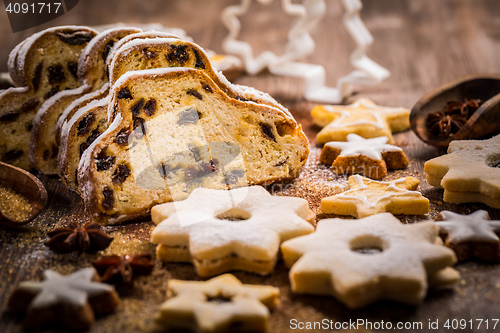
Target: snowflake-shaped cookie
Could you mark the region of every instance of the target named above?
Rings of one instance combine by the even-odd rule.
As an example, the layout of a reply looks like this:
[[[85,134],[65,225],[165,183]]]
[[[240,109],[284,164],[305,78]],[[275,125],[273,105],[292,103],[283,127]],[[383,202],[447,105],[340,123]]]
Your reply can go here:
[[[500,208],[500,135],[487,140],[466,140],[452,141],[448,148],[448,154],[427,161],[424,165],[427,182],[431,185],[444,189],[444,202],[456,203],[481,202],[493,208]]]
[[[391,133],[409,129],[409,118],[410,110],[403,107],[398,108],[379,106],[367,98],[362,98],[349,105],[320,105],[316,106],[312,109],[311,114],[315,123],[323,128],[316,136],[318,143],[326,143],[330,141],[347,141],[347,134],[354,133],[365,138],[373,138],[382,136],[386,136],[391,144],[395,143]]]
[[[322,213],[353,216],[357,218],[361,218],[383,212],[389,212],[395,214],[403,214],[418,215],[427,214],[429,207],[429,200],[423,196],[419,191],[415,191],[419,183],[418,179],[411,177],[403,177],[396,180],[388,181],[377,181],[357,175],[348,177],[349,190],[345,192],[329,197],[323,198],[321,202]]]
[[[192,281],[170,280],[168,284],[168,293],[171,298],[162,305],[157,316],[157,323],[164,328],[188,328],[198,332],[230,332],[243,330],[248,331],[266,331],[269,314],[268,308],[274,308],[278,302],[279,289],[271,286],[249,285],[242,284],[237,278],[230,274],[225,274],[204,282]]]
[[[186,200],[159,205],[152,209],[152,219],[157,225],[152,234],[152,242],[159,245],[157,249],[158,258],[163,261],[192,262],[200,276],[212,276],[232,270],[243,270],[268,275],[274,268],[281,242],[299,236],[313,232],[314,228],[307,220],[312,220],[313,216],[309,209],[307,201],[302,198],[273,196],[260,186],[239,188],[227,191],[201,188],[195,189]]]
[[[46,323],[60,322],[69,327],[81,330],[88,330],[94,321],[94,314],[105,314],[113,311],[119,303],[119,298],[113,286],[93,281],[97,274],[93,268],[86,268],[69,275],[63,276],[52,270],[47,270],[43,272],[44,280],[38,282],[26,281],[19,284],[9,301],[9,307],[13,310],[26,311],[25,324],[26,328],[38,329]],[[66,309],[64,316],[53,310],[62,307]]]
[[[221,18],[223,22],[229,30],[229,34],[223,42],[223,48],[227,53],[234,54],[242,58],[246,69],[250,74],[255,74],[268,67],[272,74],[303,78],[305,82],[305,95],[306,99],[324,103],[338,103],[349,93],[351,84],[370,85],[377,84],[389,76],[390,72],[367,57],[366,53],[368,48],[373,42],[373,38],[360,18],[359,13],[362,7],[361,0],[341,0],[346,12],[342,22],[357,45],[350,57],[350,63],[356,69],[345,76],[338,79],[336,88],[326,86],[326,72],[324,66],[295,62],[297,60],[313,53],[315,45],[309,32],[322,18],[326,10],[325,0],[304,0],[304,5],[292,4],[291,0],[282,0],[282,8],[287,14],[300,17],[288,34],[288,41],[285,47],[285,53],[279,56],[270,51],[266,51],[254,58],[251,45],[245,42],[237,40],[241,26],[238,17],[248,12],[251,0],[242,0],[240,4],[227,7],[223,12]],[[268,4],[274,0],[257,0],[263,4]]]
[[[412,304],[419,304],[426,295],[428,280],[438,272],[449,271],[456,260],[453,251],[441,245],[436,245],[435,241],[438,234],[438,227],[432,221],[408,225],[401,224],[398,219],[387,212],[358,220],[327,219],[319,222],[316,231],[312,234],[290,240],[282,244],[282,251],[286,266],[291,267],[290,278],[293,292],[300,293],[334,296],[351,308],[359,308],[381,299],[392,300]],[[454,270],[454,277],[446,282],[453,283],[458,279],[458,273]]]
[[[445,244],[455,251],[459,260],[465,260],[471,258],[476,258],[488,261],[500,261],[500,240],[497,234],[500,233],[500,221],[490,221],[488,212],[483,210],[479,210],[471,214],[467,215],[456,214],[450,211],[442,211],[436,220],[438,225],[445,236]]]

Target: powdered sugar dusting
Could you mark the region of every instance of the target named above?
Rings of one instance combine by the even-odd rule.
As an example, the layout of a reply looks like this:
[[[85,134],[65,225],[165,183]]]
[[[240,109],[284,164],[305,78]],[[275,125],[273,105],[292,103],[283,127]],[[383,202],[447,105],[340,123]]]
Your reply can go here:
[[[317,215],[321,214],[320,205],[322,198],[334,195],[342,192],[348,189],[347,176],[340,176],[331,171],[329,167],[319,162],[319,156],[322,149],[315,146],[310,146],[311,150],[308,159],[299,176],[292,181],[287,183],[277,183],[267,187],[270,192],[275,195],[292,196],[303,198],[308,200],[310,207]]]

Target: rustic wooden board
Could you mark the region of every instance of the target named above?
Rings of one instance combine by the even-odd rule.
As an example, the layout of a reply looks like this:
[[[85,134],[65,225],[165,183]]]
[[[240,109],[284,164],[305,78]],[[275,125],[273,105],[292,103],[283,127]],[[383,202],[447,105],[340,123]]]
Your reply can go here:
[[[496,0],[379,0],[365,1],[362,17],[376,40],[368,55],[391,71],[392,76],[378,87],[358,87],[347,103],[358,97],[369,97],[379,104],[410,107],[425,93],[444,83],[468,74],[485,73],[500,73],[500,2]],[[500,265],[468,262],[457,265],[462,277],[454,288],[429,292],[423,306],[413,307],[383,301],[358,311],[351,311],[333,298],[292,295],[288,281],[287,271],[281,262],[270,276],[265,277],[239,272],[234,274],[244,282],[274,285],[281,289],[281,304],[272,314],[269,332],[301,331],[290,329],[290,320],[307,321],[335,320],[340,322],[362,319],[378,322],[421,322],[425,330],[429,321],[439,321],[441,332],[446,319],[474,320],[474,328],[466,331],[485,332],[485,324],[478,329],[476,319],[490,319],[500,318]],[[6,301],[19,281],[40,279],[42,270],[52,267],[65,274],[86,266],[101,255],[55,255],[43,245],[47,231],[71,221],[87,221],[80,197],[66,190],[57,178],[40,176],[49,194],[48,208],[33,222],[17,230],[0,229],[0,332],[22,332],[22,316],[6,311]],[[71,24],[97,25],[117,22],[144,23],[160,22],[168,26],[183,27],[200,45],[218,51],[226,30],[219,20],[221,8],[238,1],[111,1],[85,0],[68,14],[44,26]],[[166,285],[169,278],[198,279],[190,264],[158,264],[153,275],[137,281],[135,289],[123,296],[123,304],[115,314],[99,319],[91,332],[132,332],[150,330],[156,308],[165,299]],[[329,83],[334,84],[336,78],[349,72],[348,56],[354,45],[341,24],[342,9],[339,1],[327,1],[328,13],[312,33],[317,45],[315,53],[304,61],[325,65]],[[396,143],[404,149],[410,160],[410,168],[396,175],[413,175],[422,181],[419,188],[431,202],[431,212],[422,218],[404,217],[406,223],[435,217],[440,210],[446,209],[467,214],[479,208],[487,209],[493,218],[500,219],[500,211],[474,204],[450,205],[442,202],[442,191],[431,187],[425,181],[422,163],[445,152],[422,143],[411,131],[395,134]],[[309,112],[313,104],[302,99],[303,83],[298,79],[285,78],[263,73],[256,76],[246,76],[236,79],[237,83],[253,86],[269,93],[291,110],[311,140],[313,155],[318,156],[314,138],[319,128],[311,123]],[[256,15],[242,17],[242,38],[256,45],[256,51],[271,47],[278,53],[293,20],[280,11],[279,0],[267,7],[253,3]],[[154,252],[154,246],[148,242],[152,224],[147,222],[106,228],[115,239],[106,253]],[[40,28],[12,34],[5,13],[1,12],[0,20],[0,71],[5,71],[8,52],[21,40]],[[316,212],[323,192],[302,186],[294,189],[296,194],[307,198]],[[306,172],[319,169],[315,163]]]

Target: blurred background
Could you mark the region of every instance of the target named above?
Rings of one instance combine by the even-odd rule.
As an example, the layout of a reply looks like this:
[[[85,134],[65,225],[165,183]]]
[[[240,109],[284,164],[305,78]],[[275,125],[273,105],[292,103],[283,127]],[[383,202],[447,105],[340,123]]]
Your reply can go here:
[[[369,51],[369,56],[392,72],[392,76],[377,88],[363,87],[364,94],[380,96],[379,100],[395,99],[392,104],[408,104],[416,101],[426,90],[467,74],[478,73],[500,73],[500,0],[364,0],[361,17],[376,40]],[[12,34],[4,5],[0,4],[0,71],[6,71],[8,54],[16,44],[35,32],[57,25],[87,25],[96,26],[120,22],[133,24],[160,23],[168,27],[180,27],[202,47],[222,53],[221,42],[228,32],[220,19],[221,11],[229,5],[238,4],[240,0],[219,0],[215,1],[195,0],[80,0],[77,6],[63,16],[35,28]],[[343,9],[340,0],[326,0],[327,11],[324,17],[312,31],[312,35],[316,42],[315,53],[303,61],[325,66],[328,74],[328,84],[335,85],[336,79],[352,70],[348,62],[348,57],[355,45],[342,24]],[[286,41],[286,34],[297,18],[286,15],[281,9],[281,0],[275,0],[264,6],[256,0],[251,5],[250,12],[240,18],[242,26],[240,38],[251,43],[256,54],[269,48],[279,54]],[[270,78],[271,82],[261,84],[254,79],[244,77],[237,80],[238,83],[251,84],[270,93],[282,101],[298,98],[302,89],[300,80],[283,80],[277,77]]]

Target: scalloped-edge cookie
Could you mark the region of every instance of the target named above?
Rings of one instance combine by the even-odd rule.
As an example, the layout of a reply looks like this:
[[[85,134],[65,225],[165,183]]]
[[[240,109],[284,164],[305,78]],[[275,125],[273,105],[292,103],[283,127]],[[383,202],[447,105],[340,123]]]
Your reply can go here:
[[[187,200],[155,206],[152,210],[152,221],[158,224],[152,233],[152,243],[157,244],[157,256],[160,260],[176,262],[192,262],[201,277],[212,276],[233,270],[242,270],[267,275],[273,270],[279,253],[279,245],[286,240],[313,232],[314,228],[311,223],[314,219],[314,214],[310,211],[306,200],[293,197],[272,196],[263,188],[259,186],[237,188],[229,191],[198,188],[193,191]]]
[[[483,210],[479,210],[469,215],[463,215],[448,211],[443,211],[436,217],[436,223],[439,227],[446,245],[455,251],[459,261],[475,258],[487,261],[500,261],[500,240],[498,236],[500,233],[500,221],[491,221],[488,212]]]
[[[324,128],[316,135],[317,143],[326,143],[330,141],[346,141],[348,134],[353,133],[365,138],[373,138],[383,136],[387,137],[390,144],[395,143],[391,133],[406,130],[410,128],[409,119],[410,110],[403,107],[398,108],[379,106],[367,98],[362,98],[349,105],[317,105],[311,110],[311,114],[315,123]]]
[[[356,134],[352,133],[347,135],[347,141],[330,141],[324,145],[319,159],[321,163],[331,165],[331,170],[338,175],[354,174],[358,173],[373,179],[379,180],[385,177],[388,169],[402,169],[406,168],[408,164],[408,160],[404,152],[400,147],[388,144],[388,138],[386,136],[368,139],[363,138]]]
[[[348,215],[360,218],[383,212],[389,212],[396,215],[401,214],[418,215],[422,215],[427,213],[429,209],[429,200],[418,191],[416,189],[420,181],[413,177],[404,177],[390,181],[378,181],[357,175],[349,176],[348,182],[349,190],[333,196],[321,199],[321,209],[323,213],[341,215]]]
[[[85,268],[72,274],[64,276],[52,270],[47,270],[43,272],[44,279],[38,282],[28,281],[21,282],[9,299],[8,307],[14,311],[27,311],[24,321],[26,329],[38,330],[46,324],[61,324],[69,328],[82,331],[90,329],[95,319],[95,315],[101,315],[113,312],[120,302],[118,295],[113,286],[95,281],[99,279],[97,273],[93,268]]]
[[[451,203],[463,203],[480,202],[494,208],[500,209],[500,135],[487,140],[456,140],[451,142],[448,148],[448,154],[429,160],[424,165],[424,169],[427,181],[430,185],[444,189],[443,201]]]
[[[350,308],[361,308],[379,300],[391,300],[416,305],[422,303],[428,289],[428,281],[439,285],[455,283],[458,279],[458,273],[450,267],[457,261],[452,249],[436,244],[439,229],[434,222],[426,222],[404,225],[390,213],[382,213],[358,220],[328,219],[319,221],[315,233],[284,242],[281,247],[286,267],[291,267],[289,276],[293,293],[320,295],[332,295]]]
[[[202,333],[237,332],[243,331],[260,332],[266,331],[270,314],[269,309],[274,309],[278,305],[279,289],[271,286],[242,284],[237,278],[230,274],[225,274],[206,281],[192,281],[172,280],[168,281],[168,300],[162,304],[156,318],[157,325],[164,329],[189,329],[193,331]]]

